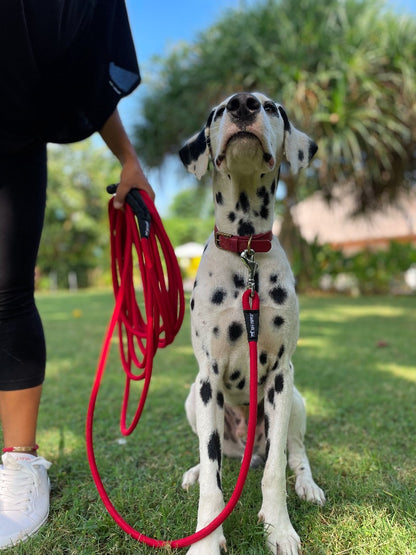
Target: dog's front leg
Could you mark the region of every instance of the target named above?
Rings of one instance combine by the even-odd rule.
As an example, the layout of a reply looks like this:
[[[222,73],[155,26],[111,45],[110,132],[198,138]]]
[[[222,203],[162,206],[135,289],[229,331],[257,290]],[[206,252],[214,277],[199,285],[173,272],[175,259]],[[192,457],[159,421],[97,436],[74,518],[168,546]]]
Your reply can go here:
[[[293,396],[293,368],[289,360],[281,360],[280,368],[270,374],[265,385],[265,419],[266,441],[266,462],[262,482],[262,505],[259,515],[259,519],[264,522],[268,547],[273,555],[298,555],[300,548],[300,540],[290,521],[287,509],[286,496],[286,466],[287,462],[286,449],[288,427]]]
[[[224,504],[221,481],[222,453],[224,426],[224,401],[222,393],[218,390],[216,381],[210,372],[200,372],[195,384],[196,427],[199,439],[200,465],[199,485],[200,489],[197,530],[202,529],[212,521],[224,508]],[[188,551],[188,555],[219,555],[221,548],[226,548],[226,542],[221,526],[210,535],[192,546]]]

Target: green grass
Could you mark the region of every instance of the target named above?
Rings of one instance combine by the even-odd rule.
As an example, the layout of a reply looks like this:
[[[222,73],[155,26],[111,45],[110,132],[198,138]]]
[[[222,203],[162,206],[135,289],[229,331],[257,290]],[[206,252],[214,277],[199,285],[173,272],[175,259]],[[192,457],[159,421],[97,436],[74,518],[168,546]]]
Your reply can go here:
[[[293,489],[293,477],[288,474],[288,504],[292,521],[302,539],[304,555],[408,555],[416,553],[415,508],[416,440],[415,410],[416,398],[416,298],[313,298],[301,297],[301,337],[295,357],[296,382],[307,403],[308,419],[307,448],[316,480],[326,492],[328,503],[320,508],[298,500]],[[47,335],[48,365],[40,416],[38,440],[41,446],[41,454],[53,462],[50,474],[52,489],[50,519],[38,535],[10,553],[36,554],[149,554],[159,552],[138,543],[120,530],[107,513],[97,494],[87,463],[84,436],[85,418],[99,350],[112,308],[112,295],[102,292],[84,292],[76,294],[53,294],[40,296],[38,302]],[[98,462],[107,489],[115,506],[129,523],[147,535],[170,540],[192,533],[196,523],[198,488],[185,492],[180,487],[182,472],[197,461],[197,441],[186,421],[183,404],[196,370],[189,338],[189,320],[188,315],[175,343],[157,354],[150,393],[143,417],[136,431],[122,445],[118,422],[123,385],[116,347],[112,350],[96,412],[95,441]],[[260,555],[266,553],[261,527],[256,520],[261,501],[260,484],[261,471],[251,471],[242,497],[225,526],[229,555]],[[231,494],[239,469],[239,462],[226,460],[224,464],[224,488],[227,497]],[[77,318],[75,310],[83,311]]]

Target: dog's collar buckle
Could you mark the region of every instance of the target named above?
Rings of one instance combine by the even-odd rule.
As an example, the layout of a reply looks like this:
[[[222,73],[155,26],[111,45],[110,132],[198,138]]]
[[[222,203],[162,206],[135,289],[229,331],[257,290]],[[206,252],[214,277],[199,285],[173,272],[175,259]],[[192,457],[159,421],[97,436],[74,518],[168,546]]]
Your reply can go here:
[[[229,250],[224,246],[227,242],[228,245],[228,241],[232,239],[233,235],[221,232],[215,227],[214,231],[214,235],[215,243],[216,247],[222,250]]]
[[[262,253],[267,252],[271,249],[271,243],[273,235],[271,231],[264,233],[255,235],[243,236],[234,235],[222,232],[215,226],[214,231],[214,238],[216,247],[220,249],[240,254],[247,249]]]

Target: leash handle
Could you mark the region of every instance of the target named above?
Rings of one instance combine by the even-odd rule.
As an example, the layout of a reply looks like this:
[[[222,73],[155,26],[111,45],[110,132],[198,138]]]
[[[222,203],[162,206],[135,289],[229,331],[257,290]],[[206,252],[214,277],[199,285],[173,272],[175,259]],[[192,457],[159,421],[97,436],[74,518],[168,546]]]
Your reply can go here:
[[[125,200],[132,209],[138,221],[141,238],[149,238],[150,232],[151,217],[150,212],[139,189],[133,188],[127,193]],[[114,195],[116,192],[119,184],[111,184],[106,187],[107,193]]]

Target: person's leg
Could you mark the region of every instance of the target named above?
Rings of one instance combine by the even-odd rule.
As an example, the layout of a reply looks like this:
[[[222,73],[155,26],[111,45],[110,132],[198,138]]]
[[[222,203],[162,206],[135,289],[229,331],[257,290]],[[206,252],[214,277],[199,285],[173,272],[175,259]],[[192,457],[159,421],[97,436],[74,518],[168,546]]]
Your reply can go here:
[[[0,417],[5,447],[35,446],[37,416],[45,367],[45,345],[42,325],[34,301],[34,271],[43,223],[46,195],[46,145],[40,144],[29,148],[17,155],[0,156]]]
[[[0,155],[0,422],[3,433],[4,445],[0,468],[0,550],[21,542],[37,532],[46,520],[49,512],[49,480],[47,474],[50,463],[36,453],[36,426],[46,359],[45,343],[42,325],[34,300],[34,275],[37,255],[43,223],[46,197],[46,145],[40,144],[28,148],[16,155]]]
[[[3,434],[3,442],[5,447],[28,447],[24,451],[36,453],[36,426],[42,386],[14,391],[0,391],[0,420],[2,424]]]

